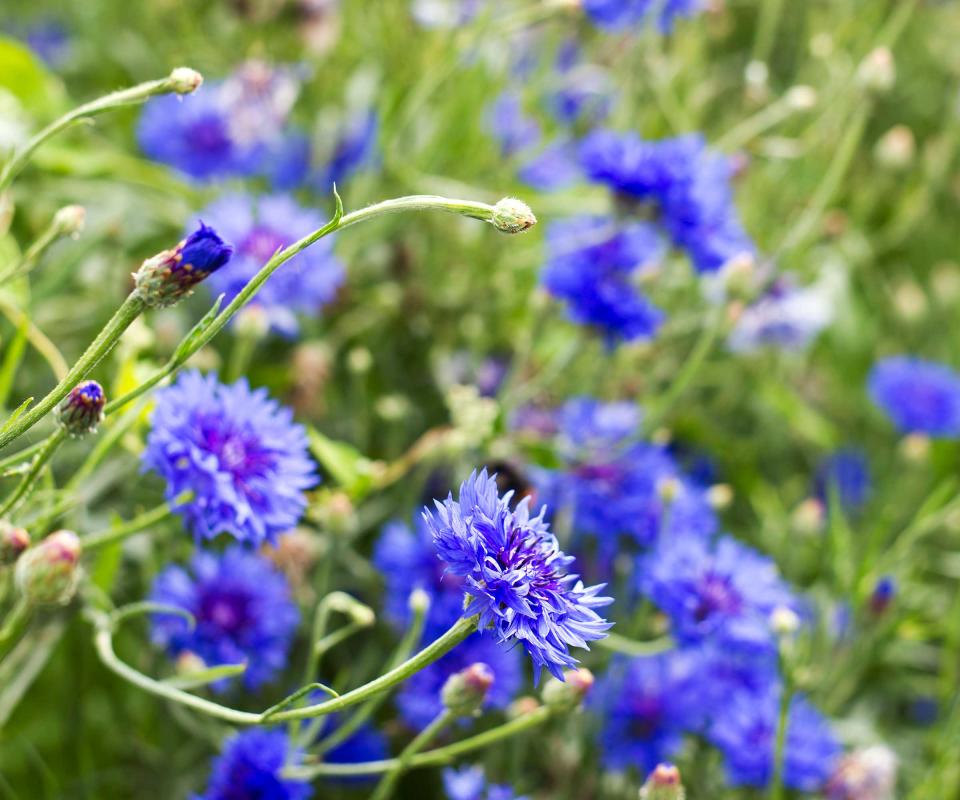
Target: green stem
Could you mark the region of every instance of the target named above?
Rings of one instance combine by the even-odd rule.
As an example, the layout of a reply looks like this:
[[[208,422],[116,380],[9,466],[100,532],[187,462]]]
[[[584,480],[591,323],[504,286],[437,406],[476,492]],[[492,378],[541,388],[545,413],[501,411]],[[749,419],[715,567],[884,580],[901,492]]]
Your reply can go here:
[[[64,440],[66,435],[64,429],[60,428],[43,441],[43,446],[34,458],[29,468],[13,491],[0,508],[0,517],[9,514],[28,494],[40,473]]]
[[[83,552],[87,553],[106,546],[123,540],[135,534],[153,526],[173,515],[177,506],[190,501],[193,495],[192,491],[188,490],[170,502],[164,503],[133,518],[125,523],[90,534],[81,539]]]
[[[373,793],[370,800],[388,800],[393,794],[399,780],[410,764],[411,760],[451,722],[454,716],[446,707],[406,746],[395,761],[394,765],[386,772]]]
[[[793,694],[793,685],[787,674],[788,670],[785,670],[784,685],[780,700],[775,743],[774,760],[774,769],[770,793],[770,800],[784,800],[784,771],[787,730],[790,706]]]
[[[608,633],[606,637],[595,642],[596,646],[602,649],[617,653],[638,657],[651,656],[671,650],[675,644],[671,636],[664,636],[648,641],[636,641],[614,633]]]
[[[751,57],[751,61],[757,61],[766,64],[770,57],[783,9],[783,0],[768,0],[760,5],[760,18],[758,24]]]
[[[20,637],[30,618],[31,610],[25,599],[21,597],[10,611],[4,621],[3,625],[0,629],[0,660],[2,660]]]
[[[62,226],[59,221],[53,220],[28,249],[19,261],[12,264],[6,269],[0,272],[0,285],[16,276],[27,274],[35,265],[45,250],[55,241],[59,238],[62,232]]]
[[[124,331],[142,312],[145,307],[144,301],[135,290],[127,297],[95,339],[62,380],[35,406],[20,416],[0,433],[0,450],[28,430],[54,408],[99,362],[113,348]]]
[[[79,121],[116,108],[143,102],[152,96],[184,91],[171,75],[165,78],[147,82],[122,90],[108,94],[72,110],[47,126],[16,150],[0,171],[0,194],[8,187],[25,166],[34,152],[46,141]]]
[[[530,730],[546,722],[552,715],[552,709],[545,705],[529,713],[484,732],[452,744],[416,755],[410,761],[409,768],[431,767],[449,763],[458,757]],[[381,774],[395,767],[398,758],[385,760],[347,764],[321,764],[287,768],[283,774],[293,779],[310,780],[320,777],[345,777]]]
[[[34,444],[3,459],[0,459],[0,475],[10,468],[21,463],[25,462],[46,446],[46,440],[42,440]]]

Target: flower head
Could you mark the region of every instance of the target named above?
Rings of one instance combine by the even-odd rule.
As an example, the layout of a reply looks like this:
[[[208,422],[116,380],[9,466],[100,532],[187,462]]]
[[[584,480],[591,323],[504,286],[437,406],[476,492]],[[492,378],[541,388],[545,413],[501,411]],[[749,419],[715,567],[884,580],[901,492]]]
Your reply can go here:
[[[183,298],[190,295],[196,285],[215,273],[229,261],[233,252],[231,246],[225,243],[214,229],[200,221],[197,228],[171,250],[166,250],[145,261],[134,275],[136,287],[148,307],[164,307],[173,305]]]
[[[266,800],[308,800],[314,793],[309,783],[282,778],[281,771],[290,761],[290,745],[285,731],[254,728],[233,735],[226,743],[222,754],[214,760],[211,777],[206,792],[196,800],[239,800],[243,798],[262,798]]]
[[[945,365],[908,356],[896,356],[881,360],[873,368],[868,379],[868,388],[871,399],[888,416],[901,433],[920,433],[939,438],[952,438],[960,435],[960,375]]]
[[[798,604],[791,591],[779,576],[775,562],[726,535],[712,541],[700,536],[683,535],[664,538],[650,555],[644,558],[640,581],[641,588],[671,619],[674,635],[682,642],[692,644],[710,642],[729,648],[761,653],[772,649],[774,644],[769,622],[771,613],[778,607],[796,609]]]
[[[226,294],[225,301],[230,302],[277,251],[322,227],[326,220],[315,210],[300,207],[292,197],[280,194],[257,197],[247,194],[227,194],[214,201],[199,215],[220,230],[236,249],[230,267],[215,274],[210,282],[211,291]],[[253,306],[263,309],[272,328],[281,334],[292,336],[298,332],[297,312],[314,315],[334,298],[344,280],[346,270],[333,253],[333,239],[327,236],[289,259],[263,284],[252,302]]]
[[[159,392],[143,459],[144,469],[156,471],[167,481],[166,496],[170,502],[189,489],[193,499],[176,507],[197,537],[211,539],[223,531],[255,546],[266,540],[274,544],[277,536],[295,526],[307,505],[304,491],[316,483],[315,469],[308,455],[306,431],[292,421],[292,413],[269,398],[264,389],[251,390],[244,379],[231,385],[220,384],[215,375],[203,375],[195,371],[182,374],[175,384]]]
[[[531,518],[526,498],[510,509],[511,492],[500,498],[495,478],[484,471],[472,474],[461,486],[458,500],[435,501],[436,511],[424,510],[424,518],[431,531],[439,555],[451,574],[464,578],[464,589],[472,599],[463,614],[478,615],[480,629],[492,628],[501,642],[521,641],[534,663],[536,679],[542,667],[562,681],[563,669],[577,663],[570,653],[570,646],[588,647],[588,641],[602,638],[611,626],[594,610],[612,603],[612,598],[598,596],[603,585],[586,587],[566,570],[574,559],[564,554],[544,520],[545,508]]]
[[[542,276],[543,284],[551,294],[567,303],[569,317],[574,322],[595,327],[611,346],[619,342],[652,338],[665,315],[640,293],[633,283],[633,278],[645,268],[656,265],[664,252],[663,241],[654,226],[643,222],[620,224],[601,217],[578,217],[551,224],[547,232],[547,259]]]
[[[196,624],[192,628],[182,616],[159,613],[152,618],[152,639],[173,657],[191,652],[209,666],[247,663],[243,684],[249,689],[255,689],[267,682],[285,666],[289,646],[299,620],[299,612],[292,600],[289,586],[284,576],[263,557],[235,545],[220,554],[198,552],[193,558],[188,569],[170,565],[157,576],[150,597],[152,601],[181,608],[193,615]],[[213,685],[219,689],[225,688],[224,681]]]
[[[515,795],[509,786],[503,785],[489,784],[481,767],[477,766],[467,766],[459,769],[448,768],[443,771],[442,778],[447,800],[526,800],[526,798]]]
[[[613,32],[648,24],[654,17],[661,33],[670,33],[677,18],[690,17],[704,8],[704,0],[583,0],[583,9],[594,24],[603,29]]]
[[[89,433],[95,432],[103,417],[103,412],[106,402],[106,396],[100,384],[92,380],[88,380],[80,383],[73,388],[58,408],[58,422],[69,435],[76,437],[81,437]]]

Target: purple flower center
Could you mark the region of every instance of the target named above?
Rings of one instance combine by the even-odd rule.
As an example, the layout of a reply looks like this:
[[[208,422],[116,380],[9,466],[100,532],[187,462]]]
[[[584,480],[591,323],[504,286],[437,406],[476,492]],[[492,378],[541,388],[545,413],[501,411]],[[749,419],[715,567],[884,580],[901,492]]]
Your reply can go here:
[[[659,697],[650,695],[643,695],[633,700],[631,704],[632,719],[629,725],[629,731],[632,737],[639,739],[647,739],[652,737],[661,726],[663,710]]]
[[[276,251],[287,245],[286,239],[271,229],[263,226],[255,226],[250,232],[240,247],[241,251],[257,261],[265,262],[271,258]]]
[[[274,466],[274,455],[272,451],[263,448],[255,434],[251,431],[230,430],[222,427],[224,421],[219,418],[208,418],[200,421],[200,439],[203,449],[217,456],[220,469],[229,472],[239,481],[265,473]]]
[[[224,633],[234,634],[248,626],[249,616],[249,603],[250,599],[246,594],[217,592],[206,595],[201,599],[198,616],[201,623],[205,622],[214,626]]]
[[[741,605],[741,598],[739,594],[731,584],[727,576],[718,575],[711,572],[704,576],[697,588],[697,604],[693,613],[694,619],[701,624],[717,615],[733,615],[739,612]]]
[[[206,153],[212,156],[221,156],[230,152],[231,144],[224,121],[217,115],[210,115],[196,121],[189,129],[188,138],[195,150]]]

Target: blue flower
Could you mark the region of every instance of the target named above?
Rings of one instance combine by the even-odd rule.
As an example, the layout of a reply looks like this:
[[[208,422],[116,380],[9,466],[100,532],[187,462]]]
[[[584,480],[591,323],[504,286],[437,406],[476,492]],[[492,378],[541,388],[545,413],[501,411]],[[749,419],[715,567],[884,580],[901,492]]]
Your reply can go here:
[[[773,776],[774,753],[781,687],[775,684],[760,692],[741,691],[731,694],[720,708],[708,732],[708,739],[722,751],[728,782],[735,786],[766,787]],[[798,695],[792,699],[789,707],[784,756],[784,785],[803,792],[817,792],[831,775],[841,750],[826,721],[804,697]]]
[[[848,511],[855,511],[865,504],[871,492],[871,480],[868,462],[864,453],[858,449],[846,448],[836,451],[822,460],[817,470],[815,481],[815,491],[818,499],[825,504],[830,500],[831,492],[835,491],[840,504]]]
[[[342,186],[348,178],[362,169],[376,162],[376,144],[379,127],[379,117],[373,109],[366,109],[349,115],[344,122],[325,166],[314,180],[314,184],[320,191],[329,192],[334,184]]]
[[[500,146],[501,152],[504,156],[509,156],[533,146],[539,142],[541,135],[540,127],[536,120],[526,115],[523,111],[521,97],[517,92],[507,91],[502,93],[491,103],[486,112],[486,126]]]
[[[460,486],[458,502],[450,494],[444,502],[435,501],[436,511],[424,510],[424,518],[432,532],[437,550],[451,574],[464,578],[464,590],[472,598],[463,615],[479,615],[479,629],[492,628],[500,642],[522,642],[534,665],[536,682],[543,667],[562,681],[564,669],[577,663],[568,650],[572,646],[588,648],[588,642],[602,638],[611,626],[594,610],[612,603],[612,598],[598,596],[603,585],[586,587],[566,570],[575,559],[565,555],[544,520],[545,508],[535,517],[530,516],[527,497],[510,509],[511,492],[500,498],[495,479],[485,471],[474,473]]]
[[[600,718],[599,743],[603,765],[608,769],[623,770],[634,768],[644,775],[679,752],[685,734],[699,730],[707,718],[704,689],[711,682],[711,676],[703,670],[700,658],[693,652],[674,651],[647,658],[615,658],[591,698],[591,705]]]
[[[579,152],[581,165],[589,177],[636,201],[652,203],[659,216],[659,221],[677,246],[685,250],[699,272],[715,272],[734,258],[753,254],[755,247],[742,227],[734,202],[731,184],[732,164],[726,156],[710,151],[701,135],[687,135],[655,142],[644,141],[637,134],[598,130],[588,135],[581,143]]]
[[[286,666],[289,647],[299,621],[299,611],[292,601],[287,579],[264,558],[235,544],[221,554],[197,552],[191,561],[189,569],[170,565],[157,576],[150,595],[150,601],[180,607],[191,613],[197,623],[192,628],[185,619],[177,615],[158,613],[152,617],[152,640],[175,657],[185,653],[196,654],[208,666],[247,663],[243,681],[246,688],[255,689],[269,681]],[[225,688],[226,681],[220,681],[213,685],[218,690]]]
[[[600,217],[578,217],[550,224],[546,234],[547,258],[542,277],[544,285],[551,294],[567,303],[569,317],[575,322],[596,327],[611,347],[619,342],[651,338],[656,332],[665,315],[647,300],[633,285],[632,278],[646,267],[654,266],[664,253],[662,240],[653,226],[643,222],[620,224]]]
[[[368,724],[363,724],[350,737],[327,752],[324,756],[324,762],[335,764],[352,764],[383,760],[389,758],[389,751],[386,737]],[[361,783],[366,783],[376,780],[376,776],[354,776],[348,777],[327,778],[329,782],[350,784]],[[331,725],[331,732],[336,728]]]
[[[658,29],[663,33],[671,32],[677,18],[690,17],[704,9],[704,0],[583,0],[583,8],[590,19],[600,28],[612,32],[620,31],[645,24],[656,14]]]
[[[247,194],[226,194],[212,203],[199,215],[215,226],[236,247],[230,268],[217,272],[209,282],[212,292],[226,294],[225,302],[230,302],[278,250],[295,242],[323,226],[326,221],[316,210],[301,208],[291,196],[280,194],[257,197]],[[272,328],[283,335],[294,336],[299,328],[296,312],[314,315],[334,298],[345,278],[345,268],[333,252],[333,237],[324,237],[288,260],[262,285],[252,303],[265,311]]]
[[[296,526],[306,507],[305,490],[318,482],[309,456],[305,429],[292,421],[292,413],[271,400],[264,389],[251,390],[244,379],[231,385],[220,384],[215,376],[192,371],[182,374],[175,384],[158,392],[143,460],[143,469],[157,471],[167,482],[165,495],[170,502],[189,489],[194,497],[176,506],[197,538],[211,539],[223,531],[252,546],[275,541],[278,535]]]
[[[753,652],[769,651],[774,647],[769,618],[776,607],[798,608],[798,601],[780,577],[774,561],[725,535],[713,541],[700,536],[682,535],[662,538],[657,548],[644,558],[639,571],[641,589],[670,617],[674,635],[679,641],[689,644],[708,642],[734,650],[738,648]]]
[[[868,380],[869,394],[873,402],[886,413],[898,430],[903,433],[921,433],[937,438],[953,438],[960,434],[960,375],[945,365],[908,356],[896,356],[881,360],[873,367]]]
[[[26,25],[19,25],[7,26],[9,33],[22,41],[48,66],[55,69],[64,64],[69,57],[72,49],[69,33],[62,23],[53,19],[41,19]]]
[[[564,188],[577,182],[582,176],[574,145],[567,139],[558,139],[546,145],[542,150],[525,161],[518,170],[518,178],[531,187],[544,191],[552,191]]]
[[[525,796],[521,797],[514,794],[510,786],[489,784],[481,767],[477,766],[466,766],[459,769],[448,768],[443,771],[442,778],[447,800],[527,800]]]
[[[223,753],[213,761],[213,770],[207,790],[198,800],[306,800],[313,796],[313,790],[309,783],[282,778],[280,773],[285,766],[299,759],[298,753],[291,755],[286,733],[281,730],[254,728],[233,735],[226,743]]]

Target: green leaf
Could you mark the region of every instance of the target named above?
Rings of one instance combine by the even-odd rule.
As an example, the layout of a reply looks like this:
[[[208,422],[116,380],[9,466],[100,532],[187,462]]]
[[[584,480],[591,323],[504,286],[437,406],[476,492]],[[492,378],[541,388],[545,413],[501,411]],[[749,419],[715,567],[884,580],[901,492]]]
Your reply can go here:
[[[23,320],[11,342],[4,348],[5,352],[0,369],[0,407],[4,407],[9,397],[17,371],[23,358],[27,342],[27,335],[29,327],[29,320],[25,316]]]
[[[14,410],[0,429],[0,434],[5,433],[27,409],[32,403],[35,398],[31,396],[25,400]]]
[[[350,444],[328,438],[310,426],[308,430],[311,450],[320,463],[338,485],[354,498],[362,497],[369,491],[373,481],[370,460]]]
[[[43,116],[52,116],[58,113],[65,107],[66,97],[62,84],[51,74],[26,46],[10,38],[0,37],[0,87],[7,90],[16,97],[29,112]]]
[[[217,681],[243,674],[247,668],[247,663],[220,665],[189,673],[165,679],[161,683],[179,689],[190,689],[208,685]]]

